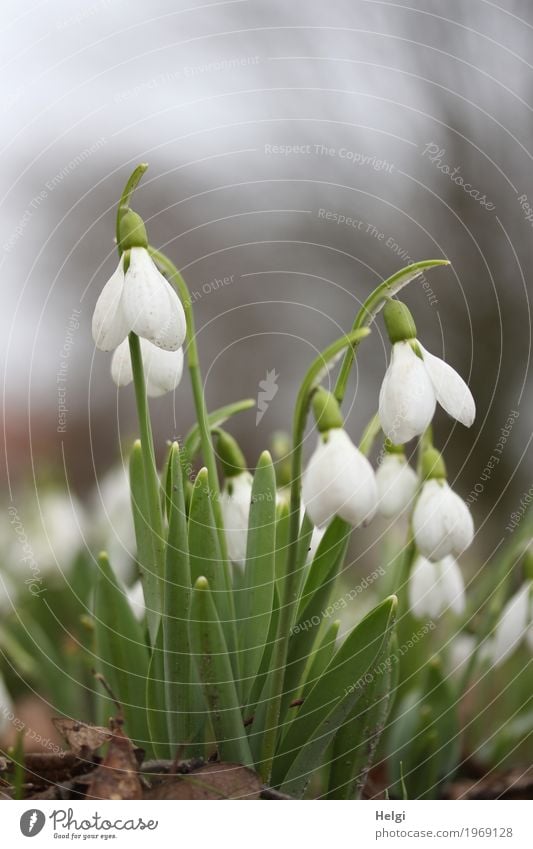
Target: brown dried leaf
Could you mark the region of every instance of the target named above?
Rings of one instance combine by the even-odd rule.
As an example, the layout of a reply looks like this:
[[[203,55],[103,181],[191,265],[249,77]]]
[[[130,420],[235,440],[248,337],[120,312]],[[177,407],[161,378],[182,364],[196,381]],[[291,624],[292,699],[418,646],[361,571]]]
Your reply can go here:
[[[232,763],[215,763],[204,765],[186,775],[176,775],[163,781],[144,794],[144,799],[187,799],[191,800],[236,799],[259,799],[261,794],[262,786],[259,776],[252,770],[240,764]]]
[[[87,797],[116,800],[137,799],[142,798],[142,789],[139,774],[138,763],[134,747],[130,739],[125,735],[120,726],[117,726],[112,733],[107,753],[103,762],[87,779]]]
[[[108,729],[65,718],[53,718],[53,723],[59,733],[63,736],[75,754],[87,756],[95,751],[111,738],[112,732]]]

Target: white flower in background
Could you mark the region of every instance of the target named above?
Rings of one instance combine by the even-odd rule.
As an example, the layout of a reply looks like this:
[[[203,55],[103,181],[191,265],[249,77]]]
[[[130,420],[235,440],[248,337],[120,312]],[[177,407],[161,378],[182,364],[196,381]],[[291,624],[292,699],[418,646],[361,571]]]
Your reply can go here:
[[[475,402],[467,385],[456,371],[444,361],[426,351],[416,338],[416,328],[410,312],[403,303],[391,300],[384,308],[384,317],[390,339],[393,344],[391,360],[384,377],[379,396],[379,418],[384,433],[394,444],[402,444],[423,433],[432,421],[437,401],[448,414],[469,428],[475,419]]]
[[[376,513],[378,501],[377,485],[372,467],[368,460],[354,445],[345,431],[339,426],[320,434],[317,446],[303,475],[302,488],[302,499],[311,520],[316,526],[321,527],[329,523],[336,515],[355,527],[369,523]]]
[[[247,535],[251,501],[253,477],[248,471],[244,470],[238,474],[226,479],[221,494],[221,507],[228,548],[228,555],[231,561],[238,566],[243,567],[246,559]]]
[[[157,268],[145,247],[133,247],[122,255],[117,269],[104,287],[99,297],[93,314],[92,331],[95,346],[104,351],[112,351],[124,341],[129,333],[133,332],[159,348],[169,351],[177,351],[185,340],[186,322],[183,307],[174,289]],[[129,254],[129,268],[124,272],[125,257]]]
[[[109,471],[102,479],[97,481],[91,500],[91,517],[92,545],[95,550],[103,549],[107,551],[114,571],[126,585],[132,580],[136,553],[136,541],[131,506],[131,497],[128,470],[123,466],[117,466]]]
[[[528,579],[506,604],[493,634],[482,653],[483,658],[489,660],[492,665],[497,666],[505,662],[525,639],[529,649],[533,652],[533,594],[532,583]]]
[[[450,674],[460,679],[463,672],[476,649],[477,643],[477,639],[473,634],[462,632],[453,638],[449,646],[448,655],[448,666]]]
[[[130,587],[126,591],[126,595],[135,617],[139,621],[143,620],[146,610],[143,587],[140,579],[139,579]]]
[[[413,513],[413,528],[416,545],[421,554],[432,561],[439,561],[451,554],[458,556],[471,544],[474,536],[474,526],[471,514],[466,504],[450,487],[444,478],[433,478],[424,483]]]
[[[10,716],[13,712],[13,705],[11,697],[5,685],[3,678],[0,673],[0,738],[10,729]]]
[[[465,592],[462,574],[456,560],[449,555],[438,562],[432,562],[424,557],[419,555],[414,562],[409,579],[408,589],[409,603],[412,613],[419,618],[428,617],[432,619],[438,617],[449,609],[459,616],[465,609]]]
[[[403,453],[386,453],[376,472],[376,479],[379,501],[379,511],[382,516],[389,518],[398,516],[408,507],[415,495],[418,484],[418,476],[408,463]]]
[[[140,342],[146,385],[147,396],[158,397],[174,390],[181,380],[184,360],[182,347],[172,351],[163,350],[145,339],[141,339]],[[115,350],[112,358],[111,367],[112,378],[117,386],[125,386],[133,381],[133,374],[128,339],[126,338]]]

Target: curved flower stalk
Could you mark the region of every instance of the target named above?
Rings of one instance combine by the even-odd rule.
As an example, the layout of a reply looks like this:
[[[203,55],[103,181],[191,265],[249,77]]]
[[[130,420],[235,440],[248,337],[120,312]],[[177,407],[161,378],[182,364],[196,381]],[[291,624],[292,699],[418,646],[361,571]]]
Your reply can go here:
[[[321,528],[328,524],[337,515],[353,527],[368,524],[376,513],[378,498],[376,482],[372,467],[367,459],[352,442],[342,426],[343,422],[337,402],[331,394],[321,387],[314,393],[313,404],[318,428],[320,432],[317,446],[303,475],[302,496],[308,515],[315,525]]]
[[[418,485],[418,476],[409,464],[401,447],[385,444],[385,455],[376,472],[376,480],[378,491],[379,504],[378,508],[381,515],[386,518],[395,518],[405,511],[414,499]]]
[[[379,399],[379,414],[383,431],[392,442],[402,444],[423,433],[432,421],[438,401],[448,414],[469,428],[475,419],[475,403],[467,385],[454,369],[441,359],[429,353],[416,338],[416,329],[411,313],[405,305],[395,300],[390,300],[384,308],[384,317],[392,348],[392,357],[382,383]]]
[[[424,452],[422,463],[424,483],[414,509],[412,520],[414,537],[419,552],[429,560],[438,561],[451,554],[458,556],[472,543],[474,535],[474,526],[471,514],[466,504],[451,488],[447,482],[445,466],[440,453],[434,449],[429,449]]]
[[[465,611],[465,591],[463,577],[458,564],[454,557],[448,556],[437,562],[432,562],[419,554],[414,563],[409,579],[408,595],[410,608],[413,614],[419,618],[429,617],[433,619],[450,610],[458,616]]]
[[[181,379],[183,371],[183,351],[181,347],[174,351],[165,350],[153,344],[146,339],[140,339],[140,346],[145,373],[146,389],[148,396],[159,397],[174,390],[178,385]],[[114,351],[111,364],[111,376],[118,387],[129,385],[134,379],[128,340],[126,339]]]

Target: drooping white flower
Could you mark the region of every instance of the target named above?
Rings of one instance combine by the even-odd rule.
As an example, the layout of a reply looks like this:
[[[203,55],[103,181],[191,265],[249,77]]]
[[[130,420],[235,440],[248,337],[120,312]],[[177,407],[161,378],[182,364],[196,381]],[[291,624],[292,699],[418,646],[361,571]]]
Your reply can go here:
[[[320,435],[317,446],[303,475],[302,490],[302,499],[310,518],[316,526],[321,527],[327,524],[336,515],[355,527],[369,523],[375,515],[378,502],[378,495],[375,477],[372,467],[367,459],[354,445],[343,428],[335,427]]]
[[[387,518],[392,518],[403,512],[413,499],[418,485],[418,478],[415,472],[408,463],[403,453],[387,453],[376,471],[376,481],[378,490],[379,504],[378,508],[381,515]]]
[[[469,428],[475,419],[475,403],[469,388],[457,372],[443,360],[429,353],[416,338],[416,328],[410,312],[404,304],[392,299],[384,308],[384,317],[392,347],[391,360],[384,377],[379,396],[379,415],[382,428],[388,438],[395,444],[402,444],[423,433],[432,421],[437,401],[448,414]]]
[[[160,272],[145,247],[132,247],[129,252],[129,269],[124,273],[125,253],[121,257],[118,267],[101,292],[94,311],[92,325],[93,338],[97,347],[104,351],[113,351],[132,331],[159,348],[169,351],[177,351],[185,340],[186,322],[182,305],[174,289]]]
[[[126,594],[128,601],[136,619],[140,621],[144,617],[146,610],[143,587],[140,578],[130,587],[126,589]]]
[[[432,619],[438,617],[448,609],[459,615],[465,611],[465,594],[463,578],[459,567],[455,558],[448,556],[437,562],[433,562],[420,555],[416,559],[410,575],[408,590],[410,608],[415,616],[419,618],[428,617]]]
[[[533,594],[531,582],[527,580],[507,603],[503,609],[501,616],[492,635],[482,653],[482,657],[488,660],[494,667],[504,663],[518,647],[524,639],[530,650],[533,651]]]
[[[174,390],[180,382],[183,371],[183,351],[181,347],[174,351],[164,350],[141,338],[140,342],[146,385],[147,394],[152,397],[159,397]],[[128,339],[126,338],[115,350],[112,358],[111,367],[112,378],[117,386],[125,386],[132,382],[133,374]]]
[[[246,559],[247,535],[251,501],[253,477],[248,471],[244,470],[238,474],[226,479],[221,495],[221,508],[228,549],[228,555],[231,561],[238,566],[243,567]]]
[[[433,561],[439,561],[451,554],[458,556],[471,544],[474,536],[474,526],[471,514],[466,504],[450,487],[444,478],[432,478],[424,483],[413,513],[413,530],[417,547],[421,554]]]

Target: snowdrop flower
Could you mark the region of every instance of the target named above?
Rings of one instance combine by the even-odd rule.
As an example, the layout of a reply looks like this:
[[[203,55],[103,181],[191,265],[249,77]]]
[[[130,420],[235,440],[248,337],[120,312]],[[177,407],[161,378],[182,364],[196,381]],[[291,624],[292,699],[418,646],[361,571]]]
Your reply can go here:
[[[313,401],[315,416],[320,434],[317,446],[304,473],[302,483],[302,499],[311,520],[318,528],[327,524],[337,515],[355,527],[369,523],[376,513],[378,502],[377,485],[372,467],[367,459],[352,442],[342,426],[342,417],[334,397],[323,388],[315,393]]]
[[[415,472],[408,463],[402,450],[398,451],[389,448],[376,472],[376,481],[378,490],[379,504],[378,508],[381,515],[387,518],[392,518],[401,514],[411,502],[415,494],[418,484],[418,478]]]
[[[122,216],[121,228],[124,235],[120,242],[123,252],[116,270],[104,287],[99,297],[93,314],[92,331],[95,346],[104,351],[112,351],[124,341],[129,333],[133,332],[165,351],[177,351],[185,340],[186,322],[183,307],[174,289],[157,268],[147,250],[148,243],[143,222],[137,214],[130,210]]]
[[[410,312],[404,304],[392,299],[384,308],[384,317],[392,347],[391,361],[384,377],[379,396],[379,415],[382,428],[388,438],[394,443],[404,443],[424,432],[433,419],[437,401],[448,414],[469,428],[475,419],[475,404],[468,386],[454,369],[441,359],[429,353],[416,338],[416,328]]]
[[[418,618],[428,617],[433,620],[449,609],[459,616],[465,609],[465,594],[463,578],[459,567],[454,557],[448,556],[437,562],[433,562],[420,555],[416,559],[409,579],[408,592],[411,611]]]
[[[482,654],[483,658],[489,660],[494,667],[504,663],[525,639],[528,648],[533,652],[533,591],[531,581],[527,580],[505,605],[492,637]]]
[[[131,495],[129,477],[127,468],[121,465],[113,468],[97,483],[91,499],[91,515],[92,545],[94,549],[106,549],[115,572],[123,583],[132,582],[136,552],[136,540],[131,505]]]
[[[217,451],[225,476],[225,481],[221,494],[221,509],[226,537],[229,558],[237,566],[243,568],[246,560],[247,537],[252,491],[253,478],[247,469],[245,459],[236,441],[225,431],[220,430],[217,442]]]
[[[169,351],[161,349],[145,339],[141,339],[140,343],[146,383],[146,389],[148,396],[157,397],[174,390],[180,382],[183,370],[183,350]],[[111,368],[112,378],[117,386],[125,386],[133,381],[133,374],[128,339],[126,338],[116,349],[112,357]]]
[[[130,587],[126,591],[126,596],[135,617],[139,621],[143,620],[146,610],[143,587],[140,578]]]
[[[474,536],[474,526],[472,517],[466,504],[447,484],[444,463],[440,454],[434,449],[430,449],[425,452],[423,459],[423,471],[426,479],[416,503],[413,515],[413,529],[416,545],[420,553],[432,561],[440,561],[449,554],[460,555],[471,543]]]

